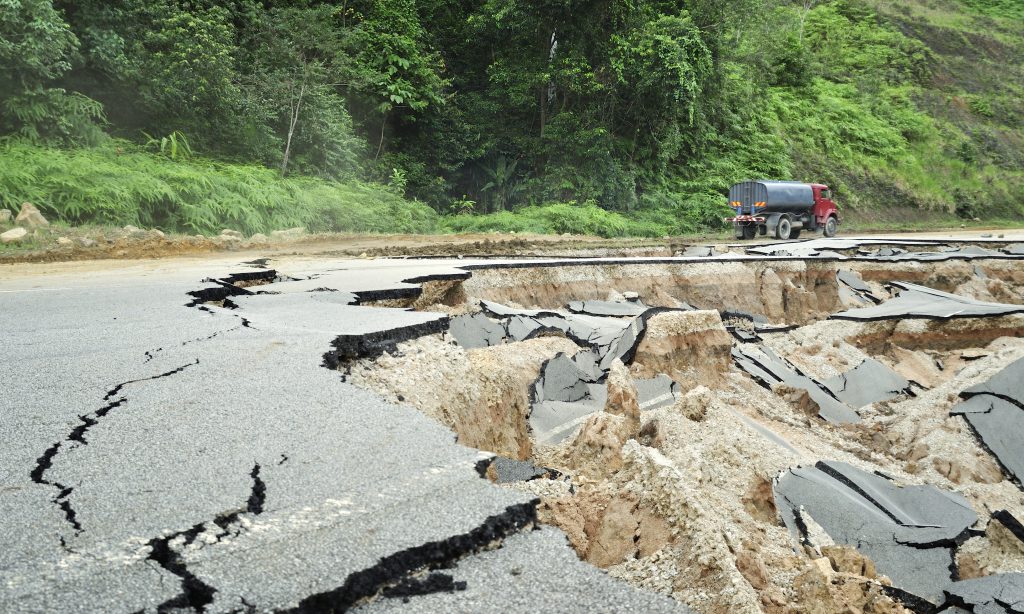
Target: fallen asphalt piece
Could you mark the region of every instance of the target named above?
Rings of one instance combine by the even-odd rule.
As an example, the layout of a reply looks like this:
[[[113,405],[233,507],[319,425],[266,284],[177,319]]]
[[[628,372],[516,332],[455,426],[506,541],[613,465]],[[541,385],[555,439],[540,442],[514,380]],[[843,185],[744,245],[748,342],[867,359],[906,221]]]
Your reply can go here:
[[[577,365],[575,361],[561,353],[542,364],[540,375],[533,386],[533,398],[536,402],[557,401],[570,403],[584,399],[588,394],[587,384],[595,381]]]
[[[837,279],[840,283],[839,285],[840,297],[844,300],[844,304],[847,304],[846,298],[852,298],[855,303],[866,305],[877,304],[883,300],[876,296],[871,289],[862,279],[857,273],[844,269],[837,270]]]
[[[945,603],[944,591],[948,588],[955,574],[955,549],[970,536],[969,529],[978,519],[965,497],[930,486],[899,486],[886,477],[858,469],[845,463],[821,460],[812,467],[797,466],[783,473],[774,483],[776,503],[784,522],[793,536],[812,546],[814,537],[809,528],[811,521],[822,528],[835,543],[852,546],[872,559],[879,572],[892,579],[892,593],[916,610],[922,600],[934,607]]]
[[[979,578],[953,582],[945,590],[947,603],[953,607],[963,608],[975,614],[1019,614],[1024,611],[1024,573],[1002,573]]]
[[[535,442],[540,445],[555,445],[565,440],[574,434],[579,427],[593,414],[603,410],[606,401],[599,398],[589,397],[575,402],[544,401],[533,404],[529,418],[529,422]]]
[[[1021,443],[1024,438],[1024,358],[1014,362],[985,382],[965,390],[960,394],[965,400],[952,408],[951,415],[960,415],[970,424],[982,444],[996,459],[1012,481],[1021,487],[1024,480],[1024,447]]]
[[[894,282],[890,285],[900,290],[898,296],[875,306],[849,310],[831,315],[829,319],[840,319],[862,321],[915,318],[934,319],[945,319],[963,317],[982,317],[999,316],[1017,313],[1024,313],[1024,306],[977,301],[961,296],[906,282]]]
[[[821,383],[831,391],[836,398],[854,409],[858,409],[873,403],[890,400],[904,394],[911,394],[910,382],[876,359],[868,358],[854,368],[834,377],[825,380]]]
[[[650,308],[639,301],[604,301],[588,300],[586,301],[575,301],[571,302],[567,305],[567,309],[573,313],[596,316],[613,317],[637,317]]]
[[[634,379],[637,390],[639,406],[642,411],[650,410],[673,404],[682,395],[680,386],[667,375],[659,373],[656,377],[645,379]]]
[[[505,326],[489,318],[482,312],[472,314],[456,316],[450,319],[449,332],[464,349],[475,349],[499,345],[505,342],[507,332]]]
[[[689,308],[670,309],[645,307],[636,317],[611,317],[543,310],[516,309],[488,301],[480,301],[483,312],[498,318],[502,321],[508,339],[512,341],[523,341],[543,332],[559,331],[583,348],[592,350],[600,358],[598,364],[601,371],[606,372],[617,358],[626,364],[630,363],[646,328],[646,322],[655,315],[667,311],[684,310]],[[473,332],[473,339],[480,337],[487,338],[485,332]]]
[[[804,375],[769,349],[751,344],[742,344],[733,346],[732,354],[734,363],[741,369],[769,388],[783,383],[791,388],[804,390],[817,405],[819,416],[830,423],[838,424],[859,422],[860,418],[855,410],[830,394],[816,381]]]
[[[501,456],[497,456],[489,460],[486,466],[492,468],[495,477],[494,482],[500,484],[527,481],[557,473],[547,469],[539,467],[528,461],[522,461]]]

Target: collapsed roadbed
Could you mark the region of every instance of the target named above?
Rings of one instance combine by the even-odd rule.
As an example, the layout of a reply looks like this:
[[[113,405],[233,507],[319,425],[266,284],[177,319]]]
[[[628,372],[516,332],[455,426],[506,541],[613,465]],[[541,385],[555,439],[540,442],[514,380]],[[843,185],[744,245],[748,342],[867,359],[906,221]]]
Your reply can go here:
[[[540,497],[540,520],[564,529],[579,556],[627,582],[672,596],[698,611],[928,611],[986,606],[1013,613],[1019,607],[996,597],[999,591],[1024,589],[1024,540],[1012,530],[1024,516],[1019,442],[1024,435],[1024,390],[1006,384],[1024,377],[1024,281],[1016,246],[928,252],[923,258],[800,254],[751,261],[707,254],[706,260],[471,264],[470,275],[390,304],[445,314],[437,329],[395,339],[394,346],[337,362],[345,377],[396,402],[411,404],[457,433],[460,443],[497,454],[482,473],[498,484]]]
[[[970,244],[836,240],[778,245],[691,249],[681,257],[513,260],[252,261],[189,285],[81,292],[38,319],[57,322],[64,311],[98,329],[61,343],[109,352],[89,366],[92,385],[61,387],[38,402],[14,388],[26,409],[13,413],[26,441],[11,441],[8,466],[22,469],[4,482],[31,496],[0,499],[21,528],[4,538],[0,564],[11,571],[0,604],[21,611],[49,611],[75,599],[84,610],[318,611],[415,609],[477,611],[593,610],[789,612],[1020,611],[1024,550],[1021,437],[1024,433],[1024,279],[1021,244],[992,241]],[[30,354],[26,372],[51,373],[52,356]],[[15,296],[14,313],[30,314],[38,305],[29,293]],[[15,319],[15,348],[36,328]],[[114,307],[90,310],[92,296],[112,295]]]

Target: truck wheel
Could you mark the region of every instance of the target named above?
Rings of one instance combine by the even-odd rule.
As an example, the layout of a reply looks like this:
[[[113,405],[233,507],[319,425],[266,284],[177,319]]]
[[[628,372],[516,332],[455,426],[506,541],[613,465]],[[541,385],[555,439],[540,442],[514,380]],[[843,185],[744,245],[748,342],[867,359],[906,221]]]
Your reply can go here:
[[[743,239],[747,240],[751,240],[755,238],[757,231],[756,225],[750,224],[742,227]]]
[[[792,228],[791,223],[788,217],[783,216],[778,222],[776,229],[776,238],[782,240],[789,240]]]
[[[790,234],[790,240],[794,240],[799,238],[801,234],[801,229],[791,229]]]
[[[837,220],[835,216],[829,216],[825,224],[824,229],[824,237],[834,237],[837,233],[837,228],[838,224]]]

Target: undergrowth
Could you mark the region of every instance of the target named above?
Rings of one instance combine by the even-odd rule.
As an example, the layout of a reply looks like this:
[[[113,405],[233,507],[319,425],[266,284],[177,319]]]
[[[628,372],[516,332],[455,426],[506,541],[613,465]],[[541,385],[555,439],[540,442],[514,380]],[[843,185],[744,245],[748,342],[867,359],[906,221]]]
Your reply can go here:
[[[57,149],[11,140],[0,144],[0,207],[17,211],[23,201],[34,203],[48,218],[72,224],[129,224],[171,231],[210,234],[229,228],[249,234],[301,226],[312,232],[382,232],[423,233],[436,231],[438,215],[423,203],[410,201],[378,185],[356,182],[339,183],[310,177],[282,177],[275,171],[260,166],[215,162],[196,157],[186,160],[174,160],[143,151],[125,141],[112,141],[97,148]]]

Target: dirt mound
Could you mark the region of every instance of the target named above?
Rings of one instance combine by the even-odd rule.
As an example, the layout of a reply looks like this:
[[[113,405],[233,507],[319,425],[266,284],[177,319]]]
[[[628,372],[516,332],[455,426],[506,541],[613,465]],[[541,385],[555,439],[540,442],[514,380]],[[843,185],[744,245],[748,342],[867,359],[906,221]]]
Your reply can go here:
[[[644,336],[637,348],[632,371],[635,376],[649,378],[661,373],[667,374],[686,388],[691,388],[697,385],[717,386],[722,374],[729,370],[731,363],[732,336],[726,331],[718,311],[672,311],[658,314],[648,320]]]
[[[579,347],[563,337],[545,337],[519,343],[465,351],[436,334],[402,344],[397,355],[385,354],[372,361],[364,361],[351,371],[350,378],[353,383],[369,388],[394,401],[411,404],[452,429],[462,444],[520,460],[531,458],[532,447],[527,420],[530,408],[529,388],[539,375],[542,364],[559,353],[574,354]]]

